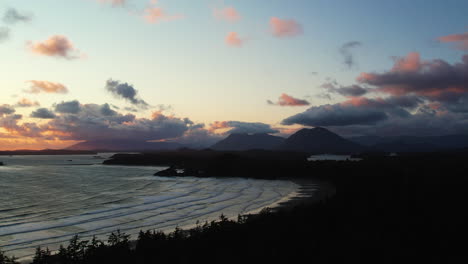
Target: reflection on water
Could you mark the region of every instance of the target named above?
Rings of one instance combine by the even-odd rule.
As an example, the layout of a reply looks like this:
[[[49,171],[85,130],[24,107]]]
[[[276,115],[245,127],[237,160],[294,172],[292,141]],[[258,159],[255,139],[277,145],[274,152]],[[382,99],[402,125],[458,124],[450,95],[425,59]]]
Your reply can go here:
[[[228,216],[234,216],[267,206],[298,190],[298,185],[287,181],[272,181],[235,178],[224,179],[183,177],[153,177],[153,173],[164,168],[156,167],[105,166],[99,164],[103,161],[91,155],[84,156],[24,156],[0,157],[7,166],[0,166],[0,247],[9,254],[13,254],[20,257],[31,255],[38,245],[47,246],[52,249],[56,249],[59,243],[66,243],[74,233],[84,237],[89,237],[94,234],[105,235],[118,229],[134,235],[141,229],[150,229],[171,230],[175,227],[194,224],[198,220],[203,221],[216,218],[222,213]]]

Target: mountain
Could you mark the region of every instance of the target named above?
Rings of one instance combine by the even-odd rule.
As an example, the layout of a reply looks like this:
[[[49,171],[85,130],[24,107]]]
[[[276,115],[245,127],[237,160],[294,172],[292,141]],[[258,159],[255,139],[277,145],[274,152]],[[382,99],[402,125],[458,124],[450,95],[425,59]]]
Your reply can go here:
[[[93,141],[89,141],[78,143],[67,148],[69,150],[87,150],[110,151],[145,151],[168,150],[173,150],[178,149],[182,147],[179,143],[169,142],[152,142],[133,140],[97,140]]]
[[[446,150],[462,149],[468,147],[468,135],[445,135],[443,136],[397,136],[389,137],[365,136],[349,138],[349,140],[362,145],[370,147],[375,150],[390,152],[426,152]]]
[[[363,151],[365,147],[346,139],[324,128],[318,127],[309,130],[305,128],[298,131],[285,140],[285,142],[279,148],[283,150],[306,152],[317,154],[326,153],[351,153]]]
[[[256,149],[261,149],[270,150],[275,149],[281,145],[284,141],[284,138],[270,135],[268,134],[231,134],[226,138],[218,142],[211,147],[211,149],[221,151],[236,151]]]

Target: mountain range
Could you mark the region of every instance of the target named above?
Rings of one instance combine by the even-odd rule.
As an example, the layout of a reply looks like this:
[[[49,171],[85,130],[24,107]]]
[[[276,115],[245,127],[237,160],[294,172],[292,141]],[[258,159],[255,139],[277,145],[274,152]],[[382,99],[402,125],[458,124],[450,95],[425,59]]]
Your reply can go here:
[[[365,136],[346,138],[340,136],[322,127],[310,128],[304,128],[298,131],[287,138],[280,137],[267,134],[232,134],[216,143],[209,148],[219,151],[238,151],[259,149],[266,150],[275,150],[305,152],[314,154],[329,153],[337,154],[342,153],[379,152],[425,152],[449,150],[468,148],[468,135],[424,136],[399,136],[391,137]],[[66,148],[69,150],[120,151],[148,151],[175,150],[190,147],[176,142],[149,142],[134,140],[98,140],[82,142]]]

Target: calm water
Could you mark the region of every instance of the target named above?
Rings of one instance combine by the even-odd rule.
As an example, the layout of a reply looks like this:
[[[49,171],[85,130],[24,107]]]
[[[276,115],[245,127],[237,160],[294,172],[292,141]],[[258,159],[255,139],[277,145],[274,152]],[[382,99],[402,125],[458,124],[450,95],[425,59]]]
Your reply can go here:
[[[154,172],[165,168],[159,167],[143,167],[109,166],[99,165],[103,160],[88,156],[0,156],[6,166],[0,166],[0,248],[8,254],[23,257],[31,255],[38,245],[56,249],[60,243],[66,243],[74,233],[86,238],[95,234],[104,236],[118,229],[135,236],[140,229],[172,230],[177,226],[181,227],[194,224],[197,220],[202,221],[218,218],[221,213],[231,216],[254,211],[273,204],[296,192],[299,186],[289,181],[272,181],[235,178],[222,179],[185,177],[153,177]]]

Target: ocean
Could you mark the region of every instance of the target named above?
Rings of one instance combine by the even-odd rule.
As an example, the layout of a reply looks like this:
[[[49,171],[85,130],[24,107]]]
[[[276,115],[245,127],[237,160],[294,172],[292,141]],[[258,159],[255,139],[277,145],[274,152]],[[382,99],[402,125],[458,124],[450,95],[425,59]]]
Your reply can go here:
[[[11,255],[21,258],[30,257],[38,245],[55,251],[61,243],[65,245],[75,233],[86,240],[95,234],[103,240],[112,232],[118,229],[136,238],[138,230],[153,230],[172,231],[176,227],[187,227],[196,223],[218,219],[221,214],[230,217],[257,211],[265,207],[272,206],[296,194],[299,189],[298,185],[290,181],[270,180],[259,180],[240,178],[157,177],[152,174],[166,167],[118,166],[101,165],[102,161],[112,154],[97,155],[17,156],[0,156],[0,160],[6,165],[0,167],[0,249]]]

